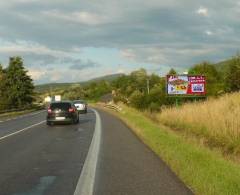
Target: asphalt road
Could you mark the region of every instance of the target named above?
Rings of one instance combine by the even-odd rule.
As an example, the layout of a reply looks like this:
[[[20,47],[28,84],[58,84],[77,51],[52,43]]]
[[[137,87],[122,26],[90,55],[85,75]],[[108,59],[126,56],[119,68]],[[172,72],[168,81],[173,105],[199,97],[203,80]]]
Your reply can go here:
[[[93,135],[95,124],[95,114],[91,111],[85,115],[81,115],[79,125],[65,125],[49,127],[45,124],[46,112],[42,112],[34,115],[28,115],[24,117],[13,120],[0,123],[0,137],[8,135],[35,124],[37,125],[18,134],[13,135],[0,140],[0,195],[40,195],[44,194],[49,195],[71,195],[74,193],[81,170],[83,166]]]
[[[87,114],[80,115],[80,123],[77,125],[57,125],[49,128],[45,123],[46,112],[39,112],[28,115],[12,120],[0,123],[0,195],[73,195],[78,184],[79,178],[82,172],[84,163],[86,159],[93,136],[95,127],[96,119],[95,113],[90,110]],[[93,194],[98,195],[156,195],[168,195],[193,194],[177,177],[167,166],[167,165],[145,146],[120,120],[105,112],[99,110],[101,121],[101,140],[97,161],[96,171],[94,174],[94,181]]]

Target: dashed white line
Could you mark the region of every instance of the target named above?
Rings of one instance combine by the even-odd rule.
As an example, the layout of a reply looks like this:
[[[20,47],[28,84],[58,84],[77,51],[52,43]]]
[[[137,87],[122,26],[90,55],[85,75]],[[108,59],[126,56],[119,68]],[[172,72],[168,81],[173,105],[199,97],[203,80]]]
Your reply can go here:
[[[22,129],[10,134],[6,135],[2,137],[0,137],[0,141],[11,136],[18,134],[31,128],[39,125],[47,121],[44,121],[46,120],[42,121],[38,123],[32,125]]]
[[[32,113],[27,115],[22,115],[22,117],[27,116],[31,116],[39,114],[43,112],[46,112],[46,110],[40,110],[42,111]]]
[[[41,110],[43,111],[36,112],[29,114],[21,115],[17,117],[7,119],[3,121],[0,121],[0,123],[3,122],[14,120],[26,117],[31,116],[33,116],[39,114],[43,112],[45,112],[45,110]]]

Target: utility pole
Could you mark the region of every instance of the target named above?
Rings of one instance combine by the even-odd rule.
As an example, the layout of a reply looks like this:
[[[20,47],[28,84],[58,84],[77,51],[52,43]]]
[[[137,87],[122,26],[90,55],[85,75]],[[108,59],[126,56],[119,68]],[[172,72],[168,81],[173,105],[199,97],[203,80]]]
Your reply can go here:
[[[150,93],[149,84],[149,79],[147,77],[147,93],[149,94]]]

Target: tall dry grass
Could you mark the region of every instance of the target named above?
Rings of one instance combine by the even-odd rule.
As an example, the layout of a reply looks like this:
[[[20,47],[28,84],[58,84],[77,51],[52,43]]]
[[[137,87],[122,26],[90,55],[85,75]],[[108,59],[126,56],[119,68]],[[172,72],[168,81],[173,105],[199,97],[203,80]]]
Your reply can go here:
[[[207,101],[203,102],[192,103],[186,104],[178,108],[164,109],[161,113],[157,115],[157,119],[161,122],[176,129],[188,132],[196,135],[200,137],[206,138],[207,144],[214,146],[220,146],[224,148],[226,152],[240,153],[240,93],[231,94],[225,95],[217,99],[211,99]]]

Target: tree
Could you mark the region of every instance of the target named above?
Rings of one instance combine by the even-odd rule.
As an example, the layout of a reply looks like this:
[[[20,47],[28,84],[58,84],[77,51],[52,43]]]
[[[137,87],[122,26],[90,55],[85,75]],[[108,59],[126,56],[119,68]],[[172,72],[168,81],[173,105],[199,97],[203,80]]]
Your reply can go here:
[[[3,66],[0,64],[0,83],[2,83],[3,82],[4,72]]]
[[[171,68],[168,73],[168,75],[176,75],[177,73],[175,69]]]
[[[220,74],[219,73],[214,65],[208,62],[202,62],[204,63],[197,64],[191,68],[190,67],[189,74],[196,75],[202,75],[206,76],[207,86],[207,90],[206,90],[208,95],[217,95],[223,88],[223,84],[220,78]]]
[[[144,69],[142,68],[138,70],[131,73],[130,77],[131,79],[131,84],[134,90],[138,90],[143,93],[146,93],[147,91],[147,82],[148,78],[147,71]]]
[[[0,109],[4,109],[6,106],[6,101],[5,86],[5,75],[4,70],[2,65],[0,63]]]
[[[34,91],[33,93],[34,87],[33,82],[29,75],[27,75],[27,69],[26,71],[23,65],[23,61],[21,57],[11,57],[9,61],[9,65],[6,71],[5,81],[6,89],[5,94],[6,92],[8,102],[10,106],[11,107],[18,108],[24,106],[29,105],[34,101],[33,97]]]
[[[228,70],[226,76],[225,83],[226,81],[227,90],[230,91],[239,91],[240,89],[240,55],[238,55],[233,58],[232,59],[229,64]]]
[[[131,95],[129,99],[130,99],[130,105],[133,106],[133,107],[141,110],[146,108],[146,97],[143,93],[138,90],[137,90],[135,91],[131,94]]]

